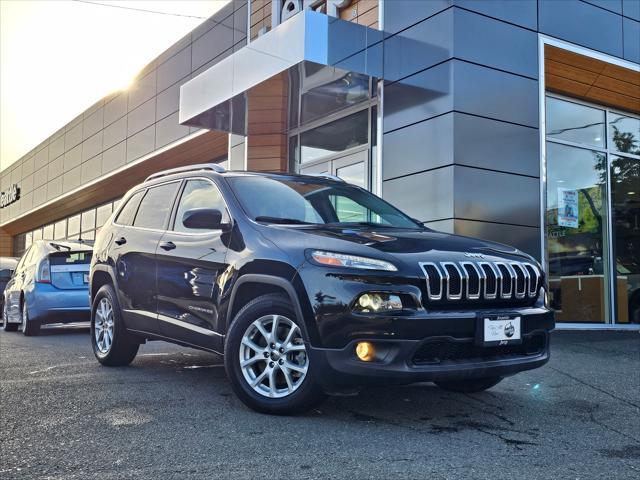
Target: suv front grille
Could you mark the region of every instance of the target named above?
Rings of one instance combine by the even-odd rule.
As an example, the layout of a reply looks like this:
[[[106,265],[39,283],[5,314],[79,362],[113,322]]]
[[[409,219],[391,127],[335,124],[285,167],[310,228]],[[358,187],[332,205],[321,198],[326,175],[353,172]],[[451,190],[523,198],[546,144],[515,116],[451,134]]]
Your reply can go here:
[[[475,361],[487,361],[518,357],[538,355],[543,352],[546,345],[546,338],[544,334],[537,334],[529,336],[525,336],[521,344],[487,347],[476,345],[473,338],[465,339],[439,338],[426,340],[415,353],[412,362],[417,365],[431,365],[454,362]]]
[[[467,261],[455,262],[448,261],[444,262],[424,262],[420,265],[426,277],[426,288],[428,300],[432,302],[454,302],[465,300],[486,303],[493,300],[504,301],[529,302],[533,299],[537,298],[539,290],[542,285],[542,274],[536,265],[529,263],[500,261],[496,262],[483,261],[475,262]]]

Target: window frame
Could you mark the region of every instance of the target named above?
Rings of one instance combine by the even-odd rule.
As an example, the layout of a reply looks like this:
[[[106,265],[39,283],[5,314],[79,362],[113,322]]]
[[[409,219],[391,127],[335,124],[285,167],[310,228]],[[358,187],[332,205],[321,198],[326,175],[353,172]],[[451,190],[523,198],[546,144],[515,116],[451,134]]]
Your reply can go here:
[[[220,233],[224,230],[222,229],[217,229],[188,232],[184,232],[175,230],[175,225],[179,208],[179,204],[187,184],[191,180],[203,180],[212,184],[219,192],[223,202],[227,216],[229,220],[229,224],[233,224],[234,221],[229,208],[228,203],[219,184],[209,177],[203,176],[195,176],[193,177],[183,178],[182,183],[174,200],[172,209],[166,231],[172,234],[190,236],[202,236]]]

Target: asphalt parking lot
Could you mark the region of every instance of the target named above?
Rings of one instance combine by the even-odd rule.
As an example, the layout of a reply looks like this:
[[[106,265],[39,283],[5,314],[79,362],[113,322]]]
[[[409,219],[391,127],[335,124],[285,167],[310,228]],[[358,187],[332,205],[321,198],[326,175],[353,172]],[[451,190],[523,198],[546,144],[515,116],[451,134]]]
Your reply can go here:
[[[640,335],[636,333],[554,332],[552,361],[545,367],[509,378],[488,392],[472,395],[447,393],[429,385],[367,389],[356,397],[335,397],[302,417],[273,417],[250,412],[232,393],[219,357],[159,342],[145,344],[131,367],[101,368],[93,357],[86,328],[49,328],[40,337],[28,338],[16,333],[0,332],[0,478],[105,479],[139,478],[162,479],[221,478],[414,478],[445,479],[478,478],[504,479],[523,478],[640,478]]]

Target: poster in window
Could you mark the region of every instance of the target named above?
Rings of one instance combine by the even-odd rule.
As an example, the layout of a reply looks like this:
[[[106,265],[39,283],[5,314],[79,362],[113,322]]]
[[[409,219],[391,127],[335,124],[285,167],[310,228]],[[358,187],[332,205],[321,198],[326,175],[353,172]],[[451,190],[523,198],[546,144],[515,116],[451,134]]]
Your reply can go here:
[[[558,188],[558,226],[573,228],[579,228],[579,215],[578,194],[577,190]]]

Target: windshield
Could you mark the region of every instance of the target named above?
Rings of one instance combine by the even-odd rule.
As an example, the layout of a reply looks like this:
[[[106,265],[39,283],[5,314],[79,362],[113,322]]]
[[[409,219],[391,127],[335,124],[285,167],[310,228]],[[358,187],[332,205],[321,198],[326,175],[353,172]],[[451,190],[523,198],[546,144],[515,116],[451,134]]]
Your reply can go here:
[[[365,225],[417,229],[422,226],[386,202],[365,190],[345,184],[317,182],[311,179],[301,179],[249,176],[245,177],[232,177],[228,179],[245,212],[253,219],[259,222],[289,224]]]

